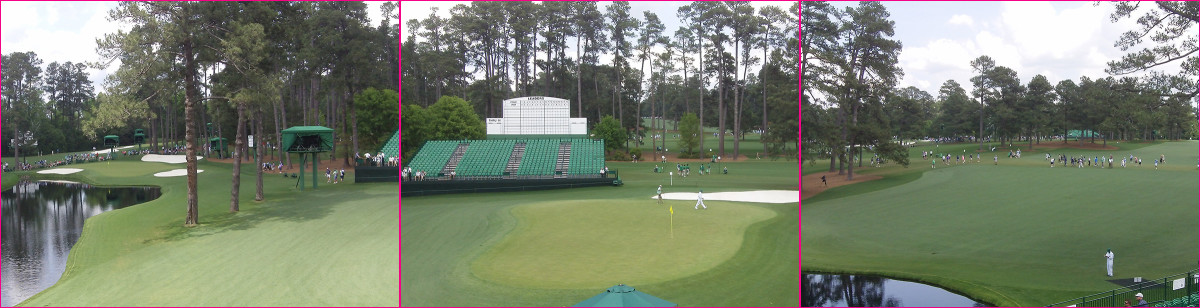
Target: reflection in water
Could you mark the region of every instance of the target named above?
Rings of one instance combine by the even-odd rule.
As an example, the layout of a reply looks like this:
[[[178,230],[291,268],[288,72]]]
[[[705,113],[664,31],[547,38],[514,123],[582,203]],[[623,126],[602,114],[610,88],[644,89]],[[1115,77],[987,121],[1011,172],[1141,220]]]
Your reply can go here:
[[[2,259],[0,283],[1,306],[10,307],[53,285],[64,271],[69,250],[79,238],[86,219],[103,212],[153,200],[160,196],[160,189],[150,187],[128,188],[100,188],[85,184],[77,183],[39,181],[35,182],[24,181],[10,189],[0,193],[2,205],[2,225],[0,245],[0,255]]]
[[[809,307],[962,307],[970,306],[981,307],[986,305],[957,294],[935,287],[917,283],[893,280],[875,276],[851,275],[828,275],[804,273],[802,279],[802,306]]]

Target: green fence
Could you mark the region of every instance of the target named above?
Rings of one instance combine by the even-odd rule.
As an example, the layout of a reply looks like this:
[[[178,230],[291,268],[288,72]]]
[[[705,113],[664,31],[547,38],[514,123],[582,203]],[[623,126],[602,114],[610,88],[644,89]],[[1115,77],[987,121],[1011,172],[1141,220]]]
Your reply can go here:
[[[406,197],[424,196],[442,194],[501,192],[527,191],[604,186],[617,185],[618,178],[589,178],[543,179],[474,180],[447,180],[401,181],[401,196]]]
[[[354,175],[355,179],[355,183],[380,182],[400,182],[400,172],[399,167],[376,167],[359,165],[355,167],[355,171]]]
[[[1142,293],[1148,307],[1170,307],[1197,306],[1198,281],[1200,277],[1196,269],[1185,273],[1181,273],[1154,280],[1145,281],[1116,289],[1061,302],[1049,306],[1052,307],[1113,307],[1124,306],[1125,300],[1129,300],[1133,306],[1137,306],[1136,293]]]

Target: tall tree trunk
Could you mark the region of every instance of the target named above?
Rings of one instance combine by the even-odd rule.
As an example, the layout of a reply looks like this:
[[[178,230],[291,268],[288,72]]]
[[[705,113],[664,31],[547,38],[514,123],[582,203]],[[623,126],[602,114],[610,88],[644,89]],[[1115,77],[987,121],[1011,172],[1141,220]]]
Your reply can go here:
[[[724,135],[725,128],[725,115],[726,109],[724,103],[726,85],[725,85],[723,73],[719,75],[718,89],[719,87],[718,121],[718,154],[724,156],[725,134]]]
[[[298,103],[301,104],[302,119],[300,122],[305,126],[309,125],[308,121],[309,117],[308,113],[311,108],[308,99],[308,95],[310,87],[308,87],[301,85],[298,93],[297,93],[300,97]]]
[[[705,153],[703,127],[705,125],[704,118],[704,97],[706,94],[706,86],[705,84],[706,80],[704,74],[704,48],[702,39],[703,35],[698,35],[697,37],[699,49],[699,69],[697,72],[698,79],[700,80],[699,110],[699,121],[700,123],[699,141],[698,145],[700,149],[699,153]]]
[[[544,87],[543,96],[551,97],[550,81],[551,77],[551,67],[552,45],[550,42],[549,38],[547,38],[546,43],[546,60],[545,64],[547,65],[544,71]]]
[[[739,42],[735,40],[735,68],[734,72],[735,74],[734,97],[734,128],[733,126],[734,137],[733,141],[734,145],[733,159],[737,159],[739,157],[740,123],[740,103],[743,99],[742,96],[744,92],[742,89],[742,80],[737,77],[737,66],[738,60],[737,47]],[[745,71],[747,68],[743,68]]]
[[[830,154],[830,164],[828,173],[829,172],[833,172],[835,169],[835,165],[837,161],[837,155],[835,155],[835,152],[831,151]]]
[[[617,97],[618,109],[618,119],[621,125],[620,126],[623,131],[624,131],[627,135],[628,131],[623,120],[623,103],[622,99],[623,89],[623,75],[620,82],[621,86],[619,87],[622,91],[619,92]],[[628,150],[629,142],[628,138],[626,138],[626,144],[625,146]]]
[[[335,159],[337,146],[335,141],[339,139],[341,132],[339,130],[342,119],[338,114],[340,103],[336,95],[336,90],[331,90],[329,93],[329,99],[328,103],[330,111],[327,123],[332,130],[333,128],[332,137],[335,142],[330,152],[330,163],[333,163]]]
[[[577,90],[577,117],[582,117],[582,103],[581,70],[581,66],[582,60],[580,57],[580,42],[582,35],[577,36],[576,56]]]
[[[767,85],[764,72],[765,73],[768,61],[769,45],[766,38],[771,31],[771,28],[768,22],[768,30],[764,34],[763,43],[764,41],[764,54],[763,61],[764,65],[760,71],[760,80],[762,87],[762,107],[760,133],[760,142],[766,133],[768,124],[767,117]],[[766,150],[770,147],[764,147],[764,152],[767,152],[767,156],[771,154]]]
[[[196,83],[196,66],[191,38],[189,37],[184,40],[183,47],[185,70],[184,68],[185,91],[185,134],[187,141],[187,146],[185,151],[187,175],[187,212],[184,225],[188,227],[196,226],[198,222],[198,206],[196,157],[197,135],[194,128],[196,123],[194,115],[195,111]]]
[[[354,108],[350,108],[349,114],[351,118],[352,134],[352,139],[353,153],[357,156],[359,152],[359,140],[357,114],[356,110]],[[347,151],[346,155],[348,160],[350,151]],[[348,162],[347,161],[347,165],[353,166],[355,165]]]
[[[158,118],[157,117],[150,119],[148,125],[150,142],[149,149],[153,151],[157,149],[156,146],[157,142],[156,127],[158,122]]]
[[[256,161],[256,191],[255,200],[260,201],[264,200],[263,187],[263,165],[264,160],[263,156],[265,135],[263,133],[262,109],[260,105],[254,112],[255,134],[259,139],[256,140],[254,145]]]
[[[281,130],[285,129],[288,127],[286,107],[287,107],[287,101],[281,99],[280,104],[280,121],[282,121],[282,126],[277,125],[276,133],[277,137],[276,141],[279,143],[278,147],[280,155],[282,155],[285,162],[288,168],[292,168],[292,164],[290,160],[290,156],[287,152],[287,149],[283,148],[281,134]]]
[[[242,161],[242,147],[245,146],[244,140],[246,131],[245,126],[245,104],[240,102],[236,104],[237,116],[237,132],[235,138],[233,154],[233,169],[230,205],[230,212],[239,212],[240,181],[240,176]]]

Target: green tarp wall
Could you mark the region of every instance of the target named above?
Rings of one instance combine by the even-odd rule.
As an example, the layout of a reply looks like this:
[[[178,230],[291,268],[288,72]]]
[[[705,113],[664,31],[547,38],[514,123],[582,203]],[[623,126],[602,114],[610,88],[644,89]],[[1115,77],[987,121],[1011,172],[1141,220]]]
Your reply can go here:
[[[540,179],[518,180],[453,180],[449,181],[439,180],[415,181],[401,181],[401,196],[421,196],[443,194],[527,191],[600,186],[613,186],[616,179],[612,178],[577,178],[575,179]]]
[[[364,166],[360,165],[355,167],[354,179],[354,183],[380,182],[399,182],[400,178],[400,172],[399,167],[378,167]]]

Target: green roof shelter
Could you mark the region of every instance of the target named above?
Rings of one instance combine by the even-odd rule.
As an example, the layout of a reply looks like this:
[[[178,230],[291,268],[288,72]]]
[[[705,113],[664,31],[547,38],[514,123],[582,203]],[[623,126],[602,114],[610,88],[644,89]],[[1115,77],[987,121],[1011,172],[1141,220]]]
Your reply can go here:
[[[224,158],[225,154],[228,154],[228,143],[226,138],[214,137],[209,140],[209,145],[212,151],[219,153],[220,158]]]
[[[676,304],[648,294],[641,292],[630,286],[619,284],[607,289],[605,292],[574,305],[573,307],[675,307]]]
[[[103,145],[107,147],[114,147],[119,145],[119,137],[115,135],[108,135],[104,137],[103,141]]]
[[[133,137],[134,143],[139,144],[140,146],[140,144],[145,142],[146,136],[143,129],[135,129]]]
[[[317,153],[332,151],[334,146],[333,129],[321,126],[296,126],[285,129],[281,131],[281,144],[282,148],[289,153],[296,153],[300,154],[301,160],[301,171],[307,160],[311,159],[312,163],[312,186],[315,190],[317,186]],[[303,192],[304,172],[299,172],[300,174],[297,185]]]

